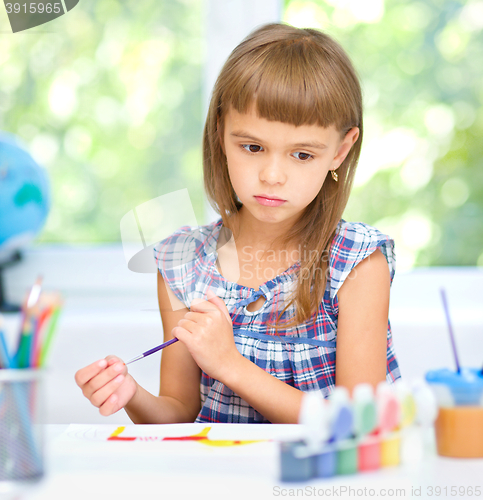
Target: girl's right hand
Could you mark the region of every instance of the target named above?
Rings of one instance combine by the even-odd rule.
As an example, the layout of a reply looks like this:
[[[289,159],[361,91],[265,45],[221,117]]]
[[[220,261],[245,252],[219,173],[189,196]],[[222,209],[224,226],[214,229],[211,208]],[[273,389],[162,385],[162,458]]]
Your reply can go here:
[[[126,366],[122,360],[114,356],[107,356],[107,357],[83,368],[76,372],[75,377],[77,385],[81,388],[84,395],[92,404],[98,408],[101,415],[108,416],[118,411],[126,405],[132,398],[136,392],[137,388],[137,384],[127,370]]]

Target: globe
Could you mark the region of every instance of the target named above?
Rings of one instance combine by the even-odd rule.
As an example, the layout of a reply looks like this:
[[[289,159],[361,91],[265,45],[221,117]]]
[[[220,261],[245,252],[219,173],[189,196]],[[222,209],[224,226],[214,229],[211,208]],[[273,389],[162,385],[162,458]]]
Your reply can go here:
[[[45,168],[39,166],[14,135],[4,133],[0,135],[0,284],[1,285],[1,270],[12,261],[18,260],[21,250],[28,246],[38,234],[44,225],[50,208],[50,188],[48,176]],[[0,287],[0,303],[3,298],[3,292]]]

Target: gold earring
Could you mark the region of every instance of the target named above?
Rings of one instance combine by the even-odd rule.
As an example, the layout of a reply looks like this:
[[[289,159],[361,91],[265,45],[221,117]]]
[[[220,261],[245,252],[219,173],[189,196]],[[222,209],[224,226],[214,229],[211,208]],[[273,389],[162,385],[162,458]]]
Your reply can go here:
[[[338,182],[338,174],[334,171],[336,170],[331,170],[331,175],[334,181],[337,182]]]

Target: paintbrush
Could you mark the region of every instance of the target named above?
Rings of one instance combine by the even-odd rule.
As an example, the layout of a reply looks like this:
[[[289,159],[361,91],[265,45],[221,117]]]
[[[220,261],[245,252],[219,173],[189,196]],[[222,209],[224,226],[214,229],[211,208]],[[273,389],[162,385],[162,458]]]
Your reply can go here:
[[[125,363],[127,365],[141,359],[157,352],[174,343],[178,341],[178,338],[174,338],[158,346],[151,349],[132,359]]]
[[[461,373],[461,370],[459,361],[456,348],[454,336],[451,322],[449,314],[449,309],[447,304],[446,295],[444,288],[440,290],[444,308],[445,313],[449,331],[452,347],[453,352],[457,369],[457,373]]]

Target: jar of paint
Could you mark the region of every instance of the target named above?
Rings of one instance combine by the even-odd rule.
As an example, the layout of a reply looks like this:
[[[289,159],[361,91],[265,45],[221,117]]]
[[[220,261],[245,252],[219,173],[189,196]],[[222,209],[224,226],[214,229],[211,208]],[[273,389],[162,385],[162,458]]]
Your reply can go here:
[[[458,372],[445,369],[430,371],[426,374],[426,380],[430,385],[437,399],[439,410],[435,425],[436,442],[438,454],[442,456],[462,458],[483,458],[483,373],[479,369],[463,368]]]

